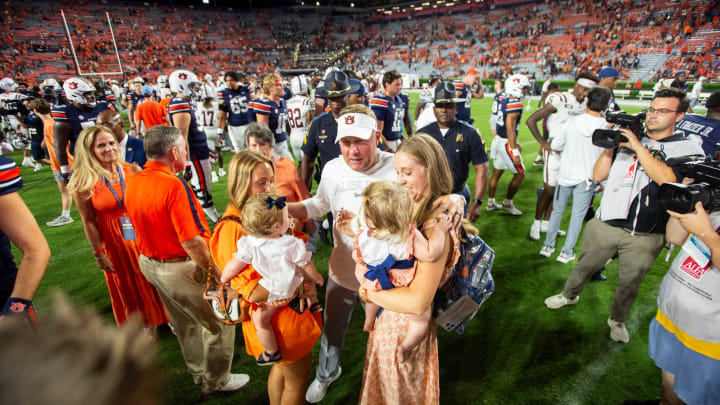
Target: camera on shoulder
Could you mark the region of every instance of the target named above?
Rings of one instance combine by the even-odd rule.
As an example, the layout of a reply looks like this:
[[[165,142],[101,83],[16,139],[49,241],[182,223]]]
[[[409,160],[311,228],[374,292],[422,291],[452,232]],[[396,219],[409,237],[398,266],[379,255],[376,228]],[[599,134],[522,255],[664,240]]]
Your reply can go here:
[[[624,136],[618,128],[626,128],[632,131],[638,139],[644,136],[644,123],[646,115],[646,111],[642,111],[635,114],[628,114],[624,112],[615,112],[606,114],[605,118],[608,123],[616,124],[612,129],[597,129],[593,132],[592,143],[597,146],[605,148],[615,148],[620,143],[628,141],[627,137]]]
[[[681,213],[693,212],[697,202],[701,202],[706,210],[711,211],[720,209],[720,162],[711,158],[700,155],[692,155],[687,157],[667,159],[666,163],[677,170],[680,174],[679,178],[691,178],[695,180],[692,184],[672,183],[665,183],[661,185],[658,196],[658,200],[661,208]]]

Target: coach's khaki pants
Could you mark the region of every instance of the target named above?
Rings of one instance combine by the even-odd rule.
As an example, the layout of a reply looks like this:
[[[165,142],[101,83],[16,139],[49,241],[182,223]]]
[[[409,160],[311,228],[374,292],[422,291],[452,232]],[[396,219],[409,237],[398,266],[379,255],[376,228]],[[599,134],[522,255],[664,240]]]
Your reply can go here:
[[[196,384],[201,382],[203,392],[216,391],[230,380],[230,368],[233,355],[235,332],[235,326],[227,326],[216,320],[202,295],[204,290],[204,272],[192,261],[176,263],[162,263],[140,255],[139,264],[142,272],[151,284],[155,286],[171,321],[183,354],[188,370]]]
[[[609,259],[618,253],[618,281],[610,313],[611,319],[624,323],[638,294],[640,285],[651,268],[663,245],[663,235],[650,233],[636,233],[632,236],[630,230],[609,225],[598,219],[592,219],[587,225],[584,232],[582,248],[578,261],[568,278],[563,291],[563,295],[568,298],[573,298],[580,294],[584,287],[590,280],[595,272],[602,268]]]

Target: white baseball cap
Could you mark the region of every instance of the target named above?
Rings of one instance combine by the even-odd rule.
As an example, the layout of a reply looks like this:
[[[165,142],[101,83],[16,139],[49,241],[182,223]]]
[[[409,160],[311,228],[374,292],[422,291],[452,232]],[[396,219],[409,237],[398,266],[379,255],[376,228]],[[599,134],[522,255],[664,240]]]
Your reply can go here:
[[[354,137],[365,140],[369,139],[377,130],[377,123],[374,118],[362,113],[349,113],[341,116],[337,119],[338,127],[336,143],[343,137]]]

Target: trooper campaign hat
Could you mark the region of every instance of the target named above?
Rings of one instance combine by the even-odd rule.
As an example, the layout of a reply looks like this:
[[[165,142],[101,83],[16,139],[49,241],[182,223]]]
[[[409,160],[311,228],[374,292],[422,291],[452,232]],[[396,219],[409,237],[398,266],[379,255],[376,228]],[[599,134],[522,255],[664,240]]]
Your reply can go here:
[[[350,82],[346,74],[340,71],[333,70],[328,73],[323,80],[321,85],[316,90],[316,96],[323,98],[331,98],[340,97],[355,93],[359,88],[360,84]]]
[[[440,83],[435,87],[434,92],[434,103],[437,104],[460,103],[466,101],[456,97],[456,92],[454,84],[448,81],[445,81]]]

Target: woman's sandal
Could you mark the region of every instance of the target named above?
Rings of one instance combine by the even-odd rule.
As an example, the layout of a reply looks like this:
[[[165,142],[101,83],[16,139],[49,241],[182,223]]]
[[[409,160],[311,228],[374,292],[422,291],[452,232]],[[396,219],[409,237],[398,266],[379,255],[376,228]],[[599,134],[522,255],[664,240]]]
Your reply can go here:
[[[274,353],[270,353],[266,351],[259,355],[255,363],[260,366],[266,366],[275,364],[281,362],[283,358],[279,350]]]

